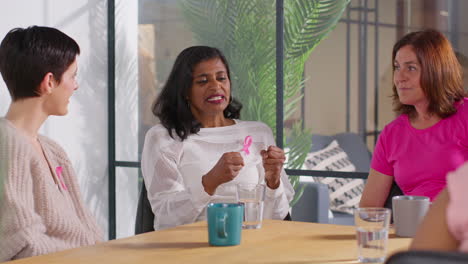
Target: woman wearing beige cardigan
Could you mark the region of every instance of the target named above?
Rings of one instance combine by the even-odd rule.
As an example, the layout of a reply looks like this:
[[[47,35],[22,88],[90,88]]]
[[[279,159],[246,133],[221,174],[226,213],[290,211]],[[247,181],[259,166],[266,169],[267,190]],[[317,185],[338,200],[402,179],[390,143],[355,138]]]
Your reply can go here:
[[[0,159],[7,163],[0,170],[0,176],[3,176],[3,191],[0,201],[0,261],[33,256],[96,243],[102,239],[102,234],[95,221],[81,199],[79,189],[72,166],[63,149],[54,141],[38,134],[38,130],[47,118],[52,115],[67,115],[69,99],[78,87],[76,80],[77,68],[77,57],[80,51],[77,43],[72,39],[57,29],[33,26],[25,29],[19,28],[11,30],[0,44],[0,71],[12,98],[12,102],[5,117],[0,119]]]

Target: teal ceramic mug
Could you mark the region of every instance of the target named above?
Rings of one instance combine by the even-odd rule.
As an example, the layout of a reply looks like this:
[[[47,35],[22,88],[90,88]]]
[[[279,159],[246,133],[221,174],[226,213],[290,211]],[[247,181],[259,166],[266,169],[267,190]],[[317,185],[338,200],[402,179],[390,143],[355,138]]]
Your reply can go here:
[[[240,244],[244,209],[243,204],[231,203],[210,203],[207,207],[208,232],[210,245],[219,246],[231,246]]]

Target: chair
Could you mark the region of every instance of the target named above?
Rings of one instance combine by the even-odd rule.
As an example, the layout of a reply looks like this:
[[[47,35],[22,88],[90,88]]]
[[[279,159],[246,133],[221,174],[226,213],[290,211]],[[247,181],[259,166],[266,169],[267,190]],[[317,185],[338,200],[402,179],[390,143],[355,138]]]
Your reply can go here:
[[[304,181],[300,183],[307,185],[301,198],[295,205],[292,210],[292,220],[301,221],[347,225],[354,225],[354,215],[341,212],[332,212],[333,216],[329,215],[329,191],[327,185],[316,182],[314,183]],[[342,133],[332,136],[312,134],[312,144],[310,152],[315,152],[325,148],[335,139],[347,155],[356,168],[356,171],[368,171],[370,165],[371,155],[366,145],[358,134],[354,133]]]
[[[313,182],[304,182],[300,185],[306,185],[302,196],[298,201],[292,208],[292,220],[295,221],[311,222],[322,223],[328,223],[329,199],[329,193],[327,185],[319,183]]]
[[[384,207],[389,209],[393,210],[392,207],[392,199],[395,195],[396,196],[404,195],[402,191],[396,183],[397,182],[393,181],[390,191],[384,204]]]
[[[400,252],[393,255],[384,263],[389,264],[438,264],[442,263],[447,264],[455,264],[468,263],[468,253],[454,252],[428,251],[406,251],[404,252]]]
[[[396,196],[404,195],[404,194],[394,180],[386,200],[384,204],[384,208],[389,208],[387,209],[393,210],[392,205],[393,197]],[[389,222],[393,223],[394,222],[393,217],[393,212],[391,215],[391,221]]]
[[[154,231],[154,215],[149,201],[147,196],[147,192],[144,181],[143,182],[138,202],[137,213],[135,223],[135,234],[139,234]]]
[[[358,172],[365,172],[369,171],[370,164],[371,160],[371,154],[362,138],[359,134],[347,132],[348,133],[342,133],[331,136],[316,134],[312,134],[312,144],[310,152],[315,152],[320,150],[324,148],[330,144],[334,140],[336,140],[340,146],[346,153]]]

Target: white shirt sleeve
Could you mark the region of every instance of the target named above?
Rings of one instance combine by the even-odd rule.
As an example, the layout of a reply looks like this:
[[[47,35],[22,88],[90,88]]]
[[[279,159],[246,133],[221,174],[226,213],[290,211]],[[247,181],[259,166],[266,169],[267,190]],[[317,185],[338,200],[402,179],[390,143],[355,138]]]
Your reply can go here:
[[[283,220],[286,216],[290,208],[289,204],[292,200],[295,192],[284,169],[283,169],[281,173],[280,186],[276,189],[270,189],[267,185],[266,192],[264,214],[264,218]],[[272,145],[276,145],[270,128],[268,127],[269,132],[266,138],[267,143],[266,147]],[[262,172],[262,176],[264,179],[264,168]]]
[[[150,131],[146,137],[142,157],[142,172],[147,190],[148,196],[153,212],[155,216],[154,225],[155,230],[191,223],[195,222],[197,218],[206,206],[210,200],[210,196],[204,191],[201,181],[197,186],[185,187],[182,175],[178,169],[177,160],[180,158],[176,155],[182,151],[182,145],[172,139]],[[173,144],[162,147],[162,143],[167,143],[168,140],[172,140]]]

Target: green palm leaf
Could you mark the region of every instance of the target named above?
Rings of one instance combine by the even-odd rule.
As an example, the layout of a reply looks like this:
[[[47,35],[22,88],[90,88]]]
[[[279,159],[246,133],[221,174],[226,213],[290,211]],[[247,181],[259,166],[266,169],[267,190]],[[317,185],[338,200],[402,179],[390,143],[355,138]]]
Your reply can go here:
[[[313,49],[334,27],[338,21],[350,0],[317,0],[315,1],[285,1],[285,54],[286,58],[303,56],[307,57]]]

